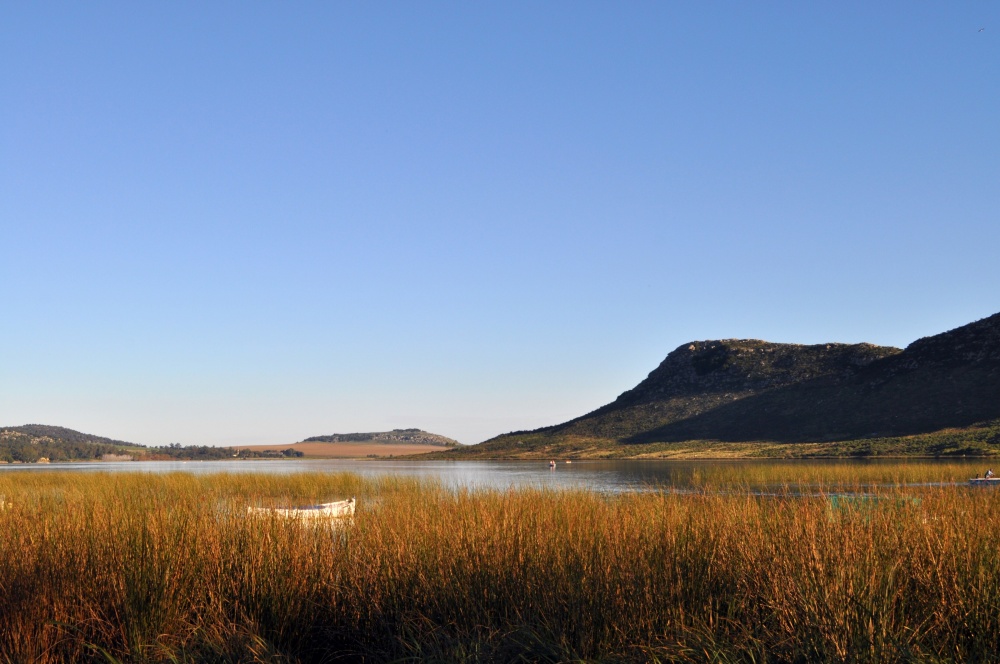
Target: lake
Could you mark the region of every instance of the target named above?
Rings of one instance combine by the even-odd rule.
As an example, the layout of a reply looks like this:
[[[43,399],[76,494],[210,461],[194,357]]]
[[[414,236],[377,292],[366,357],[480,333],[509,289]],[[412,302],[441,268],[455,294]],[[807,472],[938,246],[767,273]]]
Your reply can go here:
[[[522,487],[579,488],[612,493],[658,489],[686,490],[698,484],[698,479],[707,472],[724,472],[732,477],[751,476],[755,470],[779,468],[791,477],[796,477],[796,467],[823,465],[831,470],[841,466],[849,476],[864,469],[895,464],[934,464],[927,460],[902,461],[898,460],[605,460],[560,462],[551,470],[547,461],[428,461],[326,459],[321,460],[162,461],[31,464],[0,465],[0,473],[89,472],[133,472],[164,473],[179,472],[196,474],[243,473],[289,474],[308,472],[330,473],[349,472],[368,477],[390,475],[434,481],[451,488],[475,488],[504,489]],[[946,462],[951,465],[960,464],[961,470],[954,479],[962,481],[966,466],[968,478],[981,473],[988,461],[971,459]]]

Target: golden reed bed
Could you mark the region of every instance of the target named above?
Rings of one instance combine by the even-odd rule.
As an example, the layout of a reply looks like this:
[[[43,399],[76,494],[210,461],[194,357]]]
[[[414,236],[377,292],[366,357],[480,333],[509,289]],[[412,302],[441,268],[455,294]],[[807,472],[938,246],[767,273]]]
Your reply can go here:
[[[352,475],[240,476],[12,473],[0,476],[0,561],[0,660],[15,662],[122,661],[516,661],[784,661],[793,662],[996,661],[1000,626],[999,493],[958,486],[866,488],[867,498],[834,506],[823,493],[846,477],[826,477],[816,468],[813,496],[756,496],[724,475],[697,478],[705,493],[603,496],[584,492],[519,491],[454,493],[435,486],[391,479],[364,480]],[[317,503],[358,496],[354,527],[344,532],[281,519],[247,519],[247,507]],[[906,467],[906,479],[940,479],[965,474],[966,468],[928,465]],[[884,469],[870,480],[888,481],[893,471]]]

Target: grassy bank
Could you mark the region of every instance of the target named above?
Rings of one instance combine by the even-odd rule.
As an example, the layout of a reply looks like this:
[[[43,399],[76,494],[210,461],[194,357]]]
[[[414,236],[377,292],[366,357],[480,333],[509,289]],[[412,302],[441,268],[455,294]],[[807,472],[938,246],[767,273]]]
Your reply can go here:
[[[862,476],[845,468],[798,467],[794,476],[809,480],[813,493],[860,480],[875,497],[832,506],[826,497],[757,497],[738,482],[780,483],[790,470],[761,471],[752,477],[726,469],[706,470],[695,483],[708,491],[692,495],[649,493],[608,497],[588,493],[535,491],[458,493],[405,481],[360,479],[349,475],[244,476],[8,474],[0,477],[0,656],[9,661],[319,661],[346,660],[541,661],[593,660],[666,661],[982,661],[995,659],[1000,635],[1000,499],[994,491],[960,487],[874,488],[868,485],[966,477],[965,465],[912,464],[900,470],[880,468]],[[342,532],[274,520],[245,519],[246,505],[303,503],[337,499],[356,495],[360,506],[354,527]]]
[[[428,459],[542,459],[554,457],[580,459],[618,459],[635,458],[660,459],[737,458],[866,458],[870,457],[913,458],[1000,457],[1000,420],[992,420],[967,427],[945,429],[928,433],[891,437],[871,437],[854,440],[826,441],[791,443],[768,441],[744,442],[729,442],[712,440],[691,440],[679,442],[629,443],[619,439],[598,438],[566,433],[524,432],[505,434],[480,444],[442,452],[433,452],[422,457]]]

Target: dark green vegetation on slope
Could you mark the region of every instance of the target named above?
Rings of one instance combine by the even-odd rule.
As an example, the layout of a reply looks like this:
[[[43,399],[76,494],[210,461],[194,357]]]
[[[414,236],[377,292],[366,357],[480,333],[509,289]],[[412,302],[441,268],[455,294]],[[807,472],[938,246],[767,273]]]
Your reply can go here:
[[[150,447],[88,434],[57,426],[31,424],[21,426],[0,428],[0,462],[13,463],[35,463],[41,460],[54,462],[67,461],[123,460],[129,459],[142,460],[202,460],[244,458],[304,456],[300,452],[290,449],[272,454],[224,447],[170,445],[157,447]]]
[[[73,460],[98,460],[106,455],[123,456],[136,456],[143,453],[144,447],[131,443],[83,433],[62,427],[31,424],[22,426],[0,428],[0,462],[19,462],[32,463],[44,458],[52,461]]]
[[[462,451],[466,455],[505,456],[564,453],[597,456],[669,454],[683,448],[693,453],[748,454],[763,451],[768,454],[994,454],[1000,442],[1000,313],[954,330],[913,342],[905,350],[862,344],[791,345],[752,340],[726,340],[689,343],[673,351],[645,380],[608,405],[566,423],[529,432],[514,432]]]
[[[582,661],[627,662],[994,662],[1000,645],[1000,551],[994,541],[1000,526],[1000,492],[951,486],[906,488],[885,483],[941,481],[966,475],[956,463],[867,467],[864,499],[836,501],[770,485],[788,470],[761,468],[771,496],[757,496],[708,468],[700,479],[704,494],[645,493],[607,496],[584,492],[457,492],[393,479],[365,480],[352,475],[224,476],[41,473],[0,476],[0,660],[15,662],[327,662],[334,661],[543,662]],[[315,503],[354,495],[359,506],[353,527],[338,531],[270,518],[247,519],[246,506]],[[854,475],[819,465],[795,464],[794,474],[828,487]]]

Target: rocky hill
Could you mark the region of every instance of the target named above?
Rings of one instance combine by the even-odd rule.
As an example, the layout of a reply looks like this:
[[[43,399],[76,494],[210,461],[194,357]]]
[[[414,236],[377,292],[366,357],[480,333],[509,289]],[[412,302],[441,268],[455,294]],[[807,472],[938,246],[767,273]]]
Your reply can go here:
[[[792,385],[821,380],[832,382],[846,380],[873,362],[899,353],[900,349],[863,344],[829,344],[808,346],[770,343],[756,340],[720,340],[688,343],[676,349],[640,384],[619,396],[614,402],[570,422],[542,430],[553,432],[626,440],[675,422],[686,421],[738,401]]]
[[[431,433],[415,428],[397,429],[386,432],[331,434],[307,438],[300,442],[325,442],[329,443],[344,442],[365,442],[370,443],[429,445],[437,445],[450,447],[460,445],[457,441],[440,435]]]
[[[485,442],[482,449],[497,452],[521,448],[543,449],[557,441],[600,441],[620,447],[690,441],[800,443],[896,438],[970,426],[1000,419],[1000,313],[948,332],[917,340],[903,350],[866,344],[827,344],[806,346],[750,340],[703,341],[685,344],[669,354],[646,379],[608,405],[566,423],[529,432],[516,432]]]

